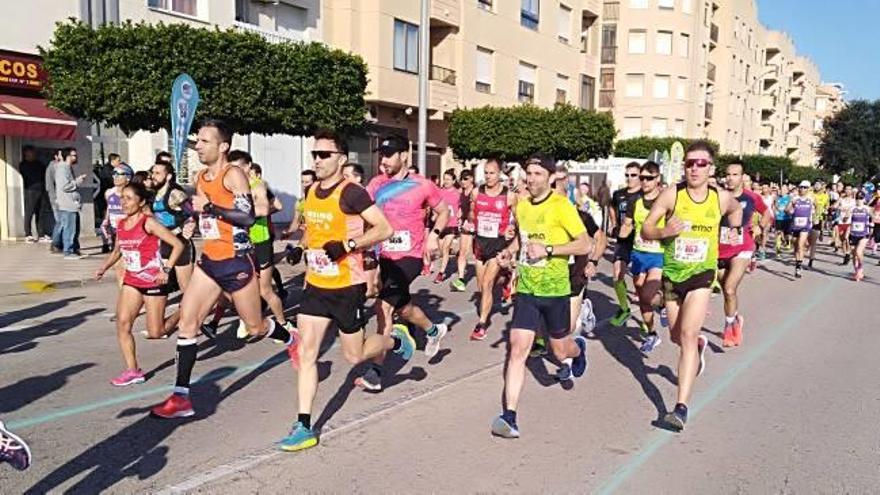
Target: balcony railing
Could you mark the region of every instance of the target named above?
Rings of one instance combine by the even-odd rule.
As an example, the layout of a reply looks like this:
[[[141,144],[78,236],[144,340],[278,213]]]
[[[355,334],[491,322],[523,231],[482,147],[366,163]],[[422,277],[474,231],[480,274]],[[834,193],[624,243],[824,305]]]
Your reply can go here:
[[[712,42],[717,44],[719,39],[719,29],[717,25],[713,23],[712,23],[710,27],[710,39]]]
[[[603,46],[601,54],[601,63],[606,64],[615,64],[616,60],[617,46]]]
[[[613,108],[615,101],[615,89],[601,89],[599,97],[599,107],[604,108]]]
[[[713,104],[707,102],[705,106],[705,113],[704,115],[706,120],[712,120],[713,110]]]
[[[430,80],[440,81],[446,84],[452,85],[456,85],[456,71],[451,69],[435,65],[430,66]]]
[[[707,76],[708,80],[712,82],[715,82],[716,78],[716,67],[711,61],[708,65],[708,69]]]
[[[619,20],[620,14],[620,2],[606,2],[603,6],[603,21],[615,21]]]
[[[303,42],[308,41],[304,32],[282,32],[265,30],[255,25],[239,21],[234,21],[234,29],[241,32],[255,33],[261,36],[267,41],[271,43],[298,42]]]

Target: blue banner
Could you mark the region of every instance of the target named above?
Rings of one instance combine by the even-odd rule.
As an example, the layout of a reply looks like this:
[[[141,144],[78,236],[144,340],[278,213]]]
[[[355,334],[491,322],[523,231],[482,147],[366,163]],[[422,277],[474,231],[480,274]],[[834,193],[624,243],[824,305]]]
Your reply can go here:
[[[187,144],[187,140],[199,100],[199,94],[195,82],[189,75],[184,73],[178,76],[173,83],[170,101],[174,162],[176,171],[179,174],[183,154]]]

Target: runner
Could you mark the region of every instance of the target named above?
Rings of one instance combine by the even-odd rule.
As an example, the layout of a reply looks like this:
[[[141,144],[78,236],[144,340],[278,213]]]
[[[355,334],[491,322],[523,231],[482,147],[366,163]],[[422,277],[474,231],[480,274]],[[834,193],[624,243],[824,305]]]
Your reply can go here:
[[[366,282],[366,298],[375,298],[378,292],[379,277],[378,266],[378,246],[374,246],[363,250],[362,254],[363,258]],[[343,177],[363,187],[364,173],[364,169],[361,165],[353,163],[346,163],[343,167]]]
[[[775,218],[772,216],[774,206],[776,199],[776,194],[769,183],[765,183],[761,185],[761,199],[765,206],[765,208],[771,211],[771,219]],[[767,258],[766,251],[766,245],[769,237],[769,233],[774,224],[772,223],[766,228],[761,229],[760,235],[756,235],[755,238],[756,245],[759,251],[759,260],[763,262]]]
[[[9,464],[15,469],[21,471],[28,469],[32,461],[32,457],[30,449],[28,445],[24,440],[7,429],[2,421],[0,421],[0,463],[5,462]]]
[[[108,270],[121,259],[125,271],[117,302],[116,313],[117,338],[126,367],[122,373],[110,381],[113,386],[125,386],[144,382],[146,378],[137,361],[135,341],[130,331],[141,309],[145,306],[147,333],[152,338],[161,338],[165,333],[164,321],[168,290],[168,275],[184,249],[184,244],[154,218],[144,212],[150,194],[142,184],[129,184],[122,189],[120,210],[124,216],[116,222],[116,239],[113,250],[104,263],[95,273],[96,280],[100,280]],[[160,253],[160,239],[172,248],[168,262],[163,262]]]
[[[872,225],[872,211],[865,203],[865,192],[859,191],[856,195],[856,204],[851,213],[851,222],[849,240],[852,250],[854,273],[852,278],[856,281],[861,281],[864,277],[864,252]]]
[[[852,247],[849,242],[850,235],[851,219],[852,212],[856,204],[855,195],[855,191],[852,186],[846,185],[842,196],[838,204],[841,212],[841,219],[838,228],[838,232],[842,245],[842,252],[845,254],[841,265],[846,265],[850,262]]]
[[[708,142],[696,141],[689,145],[685,157],[685,182],[668,188],[655,200],[642,228],[642,237],[646,240],[662,241],[664,246],[663,289],[670,327],[671,340],[680,346],[678,370],[678,392],[675,408],[663,418],[673,430],[682,431],[687,421],[688,407],[695,379],[705,368],[704,352],[708,341],[700,332],[704,322],[717,266],[719,235],[722,214],[728,216],[728,232],[735,233],[743,220],[741,205],[726,191],[710,187],[708,178],[714,174],[714,151]],[[659,221],[666,218],[665,227],[659,228]]]
[[[494,297],[494,289],[501,270],[496,257],[504,251],[513,239],[513,230],[511,226],[511,211],[516,203],[516,198],[508,188],[501,184],[501,160],[491,156],[484,164],[485,184],[473,190],[471,196],[470,215],[475,227],[474,252],[478,285],[480,292],[479,319],[470,337],[473,340],[481,341],[486,338]]]
[[[792,198],[788,185],[782,185],[779,196],[776,199],[774,208],[775,212],[775,254],[778,257],[782,248],[787,250],[791,248],[791,215],[788,210],[788,206]]]
[[[181,303],[181,314],[177,344],[177,376],[173,393],[166,401],[152,408],[152,415],[163,418],[187,417],[195,413],[189,396],[191,376],[197,353],[197,335],[200,325],[222,293],[228,293],[240,317],[244,320],[251,336],[264,336],[286,343],[290,354],[296,353],[296,347],[289,332],[271,319],[261,319],[259,286],[254,273],[253,252],[247,230],[254,222],[253,206],[247,176],[239,169],[228,163],[227,154],[231,146],[232,132],[224,122],[216,120],[205,120],[199,128],[195,147],[200,161],[206,166],[197,176],[196,194],[192,199],[194,210],[200,214],[199,227],[204,240],[203,251]]]
[[[399,136],[390,136],[383,139],[377,149],[387,173],[372,178],[367,189],[389,221],[394,231],[393,235],[382,243],[379,258],[381,288],[378,294],[377,312],[378,334],[383,335],[397,335],[402,339],[398,342],[411,341],[406,325],[393,325],[393,313],[426,332],[425,355],[431,358],[439,351],[441,341],[448,331],[446,324],[434,324],[412,300],[410,286],[422,269],[422,252],[436,252],[440,232],[445,228],[449,213],[448,207],[440,196],[438,187],[420,175],[412,173],[407,167],[410,146],[408,140]],[[380,391],[382,386],[381,377],[383,356],[379,356],[367,372],[356,380],[357,385],[371,391]],[[436,212],[436,220],[430,232],[426,237],[423,227],[424,210],[426,206]]]
[[[365,303],[366,280],[363,268],[362,251],[391,237],[393,230],[385,216],[362,187],[343,177],[342,168],[348,157],[348,146],[336,133],[320,130],[314,137],[313,161],[318,181],[310,188],[304,201],[303,217],[308,235],[305,242],[307,262],[307,284],[297,320],[303,338],[299,347],[300,365],[297,382],[299,413],[290,433],[279,442],[280,450],[296,451],[316,446],[319,440],[312,429],[311,416],[319,381],[317,361],[324,335],[332,322],[338,326],[343,355],[353,365],[378,357],[391,350],[408,360],[416,348],[404,325],[396,325],[391,333],[364,336],[362,311]]]
[[[556,171],[554,159],[543,155],[535,155],[525,162],[530,199],[519,202],[516,206],[516,216],[519,229],[519,238],[501,252],[499,257],[503,264],[510,264],[519,247],[517,267],[519,275],[505,375],[502,414],[492,422],[491,431],[493,435],[508,438],[518,438],[520,434],[517,423],[517,408],[525,377],[525,365],[536,334],[543,328],[550,337],[550,349],[563,366],[556,377],[566,381],[582,376],[587,369],[586,340],[583,336],[571,337],[569,316],[571,288],[568,273],[568,256],[588,255],[592,243],[574,206],[567,198],[552,191],[550,179]]]
[[[809,256],[808,267],[812,270],[815,257],[816,247],[823,237],[823,230],[822,225],[830,203],[830,198],[825,189],[824,183],[817,181],[814,186],[813,195],[815,206],[812,219],[812,229],[809,236]]]
[[[439,244],[440,254],[440,261],[434,283],[437,284],[442,283],[445,279],[453,240],[458,237],[460,229],[459,227],[461,203],[461,192],[458,187],[456,176],[454,170],[449,169],[444,172],[440,192],[441,197],[447,206],[449,211],[449,217],[447,221],[446,226],[441,233]]]
[[[791,232],[796,241],[795,254],[795,278],[801,278],[802,265],[806,249],[807,242],[812,226],[812,219],[815,206],[813,201],[809,196],[810,182],[805,180],[800,183],[798,190],[798,195],[791,200],[787,207],[787,212],[792,216]]]
[[[469,256],[473,254],[473,243],[475,231],[475,227],[471,217],[471,203],[470,199],[474,188],[474,183],[473,174],[468,170],[463,170],[460,175],[459,179],[461,190],[459,201],[459,214],[461,221],[461,225],[459,241],[459,247],[457,259],[457,278],[450,284],[453,291],[460,292],[466,290],[466,284],[464,279]]]
[[[123,211],[121,198],[123,190],[129,183],[134,175],[134,171],[126,163],[121,163],[113,169],[113,187],[105,191],[104,196],[105,202],[107,206],[104,218],[100,225],[100,229],[106,246],[110,247],[111,251],[115,246],[115,241],[118,222],[127,216]],[[117,282],[120,288],[122,287],[125,274],[125,268],[124,264],[120,263],[115,266]]]
[[[645,240],[642,236],[642,227],[653,204],[661,192],[659,188],[660,168],[654,161],[647,161],[640,168],[641,194],[628,204],[620,231],[620,236],[626,238],[633,232],[634,243],[631,255],[631,270],[642,316],[639,326],[644,342],[639,351],[650,354],[662,341],[654,327],[654,308],[660,306],[661,302],[659,297],[663,272],[663,248],[660,242]],[[662,217],[657,226],[662,229],[665,223]]]
[[[874,197],[871,200],[870,206],[873,208],[873,221],[874,225],[873,230],[874,252],[875,256],[877,248],[880,243],[880,191],[875,191]],[[880,261],[878,261],[878,265],[880,265]]]
[[[729,220],[725,217],[721,220],[718,268],[724,296],[725,327],[723,333],[723,347],[741,346],[744,318],[739,314],[737,295],[738,288],[753,256],[756,245],[752,233],[753,222],[745,220],[757,215],[760,219],[758,227],[763,231],[772,223],[773,216],[761,197],[744,187],[743,163],[733,162],[726,166],[727,190],[740,205],[744,222],[738,234],[730,234]]]
[[[611,324],[618,327],[623,325],[630,316],[631,312],[629,305],[625,279],[633,245],[633,236],[632,232],[625,237],[619,235],[620,228],[629,205],[641,193],[641,187],[639,179],[640,167],[639,162],[630,162],[625,167],[626,188],[616,190],[612,196],[612,207],[610,211],[610,218],[612,229],[612,233],[616,238],[613,269],[614,281],[614,288],[619,308],[614,317],[610,320]]]
[[[286,301],[288,296],[288,292],[284,286],[284,282],[278,269],[276,264],[273,263],[272,274],[272,280],[274,281],[277,293],[282,302]],[[274,225],[272,219],[272,215],[282,210],[283,206],[282,202],[274,195],[271,189],[267,187],[266,190],[267,194],[267,198],[271,206],[269,215],[267,217],[267,221],[270,226]],[[262,180],[263,175],[261,166],[256,163],[251,163],[251,170],[257,179]],[[275,232],[274,228],[269,228],[270,241],[275,242]]]

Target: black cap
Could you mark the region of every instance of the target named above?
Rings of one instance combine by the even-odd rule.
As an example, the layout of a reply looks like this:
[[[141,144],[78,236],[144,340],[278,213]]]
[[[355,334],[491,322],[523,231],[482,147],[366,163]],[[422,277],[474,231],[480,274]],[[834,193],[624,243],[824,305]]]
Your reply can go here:
[[[373,150],[387,155],[391,155],[398,152],[408,152],[410,149],[410,144],[407,138],[397,135],[389,135],[382,138],[378,146]]]
[[[540,153],[537,153],[532,155],[526,160],[525,165],[525,169],[530,165],[539,165],[543,168],[546,169],[551,176],[555,174],[557,170],[556,167],[556,160],[551,156]]]

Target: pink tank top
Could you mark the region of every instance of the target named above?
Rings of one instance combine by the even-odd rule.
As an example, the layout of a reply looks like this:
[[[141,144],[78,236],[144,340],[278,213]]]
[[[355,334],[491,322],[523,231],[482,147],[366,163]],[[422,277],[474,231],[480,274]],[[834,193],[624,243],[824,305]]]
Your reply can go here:
[[[476,221],[475,229],[477,237],[490,238],[498,238],[503,236],[509,224],[510,216],[510,208],[508,204],[508,191],[507,187],[503,187],[500,194],[496,196],[492,196],[486,193],[485,186],[481,186],[478,190],[478,192],[474,206],[474,214]]]
[[[160,240],[157,236],[148,234],[143,226],[149,216],[143,215],[130,230],[126,228],[127,219],[120,220],[117,226],[117,239],[125,268],[124,284],[139,288],[153,288],[158,286],[157,278],[162,268],[162,261],[159,250]]]
[[[461,193],[457,188],[453,187],[451,188],[444,188],[440,189],[440,195],[447,205],[449,213],[449,218],[446,225],[448,227],[458,227],[460,217],[461,197]]]

